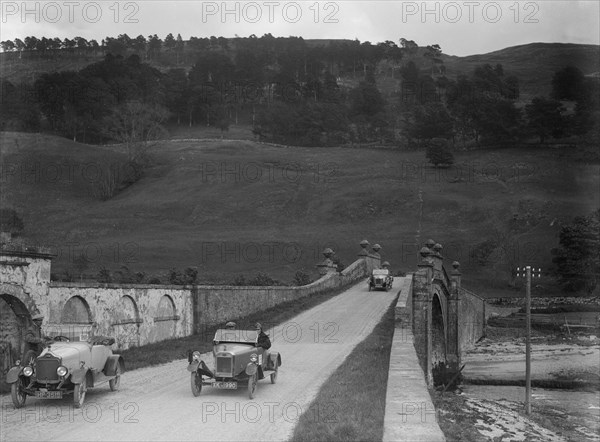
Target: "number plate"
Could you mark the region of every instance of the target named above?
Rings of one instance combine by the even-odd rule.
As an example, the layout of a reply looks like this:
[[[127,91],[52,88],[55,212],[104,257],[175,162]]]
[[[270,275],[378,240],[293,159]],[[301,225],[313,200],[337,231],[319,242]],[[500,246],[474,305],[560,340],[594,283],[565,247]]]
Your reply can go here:
[[[36,391],[35,393],[35,397],[37,398],[50,399],[62,399],[62,391]]]
[[[237,382],[214,382],[213,385],[215,388],[222,389],[237,389]]]

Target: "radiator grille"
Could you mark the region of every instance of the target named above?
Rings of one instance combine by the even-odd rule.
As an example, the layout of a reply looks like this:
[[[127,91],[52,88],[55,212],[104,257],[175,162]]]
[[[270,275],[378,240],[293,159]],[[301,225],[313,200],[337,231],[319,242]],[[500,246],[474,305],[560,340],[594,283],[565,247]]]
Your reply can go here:
[[[43,381],[56,381],[59,379],[58,375],[56,371],[60,364],[60,360],[52,356],[47,357],[45,356],[37,359],[36,366],[36,377],[38,382]]]
[[[216,358],[216,371],[220,374],[225,373],[231,376],[232,374],[232,358],[230,357],[223,357],[221,356]]]

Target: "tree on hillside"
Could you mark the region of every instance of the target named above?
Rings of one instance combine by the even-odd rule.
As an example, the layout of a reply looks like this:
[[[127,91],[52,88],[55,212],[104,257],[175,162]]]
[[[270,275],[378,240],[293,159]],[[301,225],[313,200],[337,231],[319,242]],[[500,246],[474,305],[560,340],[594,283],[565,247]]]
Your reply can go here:
[[[441,138],[448,139],[452,137],[453,133],[453,122],[451,117],[445,107],[440,103],[430,103],[423,106],[416,107],[413,112],[411,122],[409,123],[408,132],[410,138],[417,139],[421,141],[436,138]]]
[[[106,130],[106,135],[115,140],[125,144],[126,150],[130,161],[139,162],[143,162],[146,153],[151,141],[159,139],[165,136],[166,130],[162,124],[166,121],[169,114],[167,110],[161,106],[145,104],[140,102],[132,101],[114,108],[109,116],[105,118],[104,123]]]
[[[563,288],[568,291],[577,291],[584,290],[587,294],[591,294],[598,284],[600,273],[600,210],[598,210],[587,217],[576,217],[573,222],[562,227],[559,234],[559,247],[552,250],[554,268],[554,272]]]
[[[556,71],[552,79],[552,98],[559,100],[571,100],[576,101],[582,98],[585,92],[585,77],[582,71],[573,66],[568,66],[558,71]]]
[[[525,106],[525,110],[528,120],[527,125],[540,139],[541,144],[549,137],[559,138],[563,136],[565,131],[565,119],[563,115],[565,109],[562,104],[558,101],[541,97],[535,97],[530,104]]]
[[[430,163],[434,165],[434,167],[448,167],[454,164],[454,157],[452,153],[449,149],[447,140],[441,139],[434,139],[429,141],[428,146],[426,152],[426,157]]]

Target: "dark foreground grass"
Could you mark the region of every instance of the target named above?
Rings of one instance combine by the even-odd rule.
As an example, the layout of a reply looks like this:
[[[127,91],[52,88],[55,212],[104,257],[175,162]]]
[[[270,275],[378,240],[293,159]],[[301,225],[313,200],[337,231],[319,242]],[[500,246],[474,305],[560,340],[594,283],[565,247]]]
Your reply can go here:
[[[300,418],[291,440],[295,442],[324,441],[382,441],[390,353],[394,329],[394,301],[380,322],[366,339],[358,345],[337,370],[330,376],[309,408]]]
[[[202,333],[181,338],[171,339],[128,349],[120,352],[125,361],[127,371],[170,362],[179,359],[186,358],[188,349],[196,350],[202,352],[208,352],[212,350],[212,341],[215,332],[220,326],[206,328]],[[292,301],[240,318],[230,318],[241,327],[259,322],[266,324],[270,327],[279,325],[300,313],[324,302],[341,293],[349,287],[347,286],[312,295]]]

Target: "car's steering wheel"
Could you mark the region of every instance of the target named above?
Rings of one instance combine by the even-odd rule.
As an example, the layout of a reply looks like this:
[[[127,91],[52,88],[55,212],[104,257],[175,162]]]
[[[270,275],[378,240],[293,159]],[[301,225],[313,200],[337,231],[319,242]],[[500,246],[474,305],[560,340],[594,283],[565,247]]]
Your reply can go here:
[[[70,342],[70,339],[67,337],[63,335],[59,335],[52,338],[54,341],[65,342]]]

